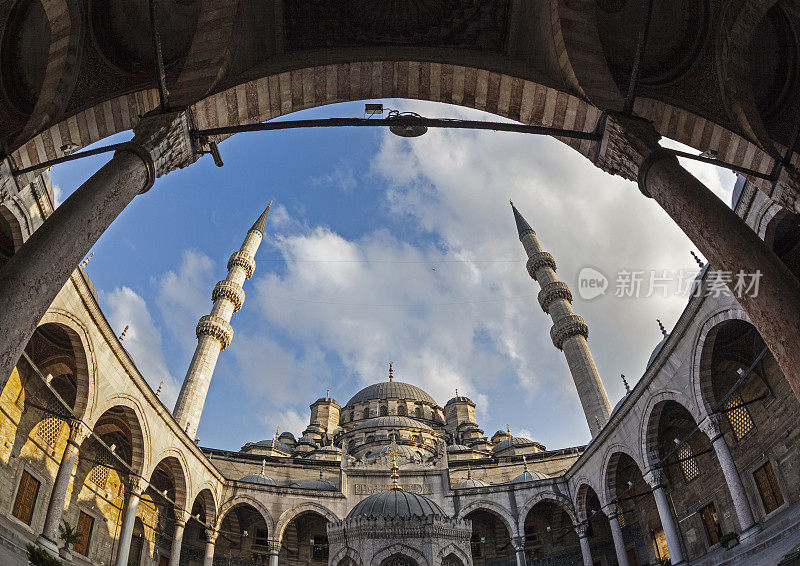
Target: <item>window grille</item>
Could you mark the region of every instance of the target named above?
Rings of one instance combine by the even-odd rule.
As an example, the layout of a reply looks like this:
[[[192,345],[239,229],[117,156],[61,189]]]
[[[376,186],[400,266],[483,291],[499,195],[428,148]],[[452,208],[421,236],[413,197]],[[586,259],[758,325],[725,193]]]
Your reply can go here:
[[[89,479],[101,490],[105,490],[107,486],[109,471],[112,464],[113,463],[111,454],[104,448],[99,447],[96,454],[96,462],[89,475]]]
[[[699,474],[699,470],[696,459],[693,454],[691,446],[685,442],[680,447],[678,450],[678,456],[682,472],[687,482],[689,482],[696,478]]]
[[[753,429],[754,425],[753,421],[746,406],[743,406],[743,401],[741,396],[738,392],[734,392],[728,399],[724,406],[725,413],[737,440],[741,439],[749,433]]]
[[[54,400],[48,400],[46,407],[45,418],[38,423],[37,428],[37,434],[46,444],[52,448],[56,447],[62,428],[66,424],[62,419],[52,416],[54,413],[59,414],[59,406]]]

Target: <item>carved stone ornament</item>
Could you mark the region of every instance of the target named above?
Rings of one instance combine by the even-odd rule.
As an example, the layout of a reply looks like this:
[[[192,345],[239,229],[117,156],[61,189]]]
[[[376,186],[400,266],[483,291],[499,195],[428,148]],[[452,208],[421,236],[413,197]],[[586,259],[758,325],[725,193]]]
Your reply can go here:
[[[556,263],[554,258],[550,253],[542,251],[531,255],[526,263],[526,267],[530,275],[534,280],[538,281],[536,274],[541,267],[548,267],[555,272],[556,270]]]
[[[228,281],[218,281],[212,292],[212,301],[216,301],[220,298],[225,298],[231,301],[234,306],[234,312],[240,310],[245,300],[245,291],[238,285]]]
[[[233,334],[233,330],[230,324],[222,318],[210,315],[206,315],[200,319],[196,328],[196,334],[198,338],[203,335],[208,335],[217,339],[220,343],[223,349],[227,348],[231,342]]]
[[[549,314],[549,308],[552,303],[557,300],[564,300],[571,303],[573,299],[572,293],[566,283],[559,281],[554,281],[545,285],[540,291],[538,295],[538,300],[541,307],[545,313]]]
[[[550,333],[552,341],[555,347],[561,350],[564,342],[569,337],[577,335],[581,335],[588,339],[588,325],[580,315],[570,315],[557,320],[551,328]]]

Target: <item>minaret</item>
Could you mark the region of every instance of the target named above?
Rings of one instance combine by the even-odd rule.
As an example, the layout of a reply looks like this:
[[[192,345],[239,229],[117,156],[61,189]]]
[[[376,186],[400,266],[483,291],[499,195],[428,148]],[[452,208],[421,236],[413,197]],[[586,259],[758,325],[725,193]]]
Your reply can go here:
[[[240,250],[232,254],[227,264],[228,272],[226,279],[217,283],[212,292],[213,307],[210,314],[202,317],[196,328],[198,343],[185,378],[173,412],[174,417],[180,426],[193,438],[197,430],[214,369],[221,351],[231,343],[233,332],[230,322],[233,313],[240,309],[245,299],[245,294],[242,288],[244,281],[252,276],[255,268],[254,257],[263,238],[268,214],[272,201],[267,207],[248,232]]]
[[[582,317],[574,313],[571,306],[572,295],[567,285],[556,278],[556,264],[552,255],[543,251],[534,231],[512,203],[511,204],[520,239],[528,256],[527,267],[530,276],[540,284],[541,290],[538,295],[539,303],[544,312],[550,315],[553,323],[550,333],[554,345],[564,353],[578,393],[592,437],[596,435],[609,419],[611,407],[604,387],[587,344],[588,326]]]

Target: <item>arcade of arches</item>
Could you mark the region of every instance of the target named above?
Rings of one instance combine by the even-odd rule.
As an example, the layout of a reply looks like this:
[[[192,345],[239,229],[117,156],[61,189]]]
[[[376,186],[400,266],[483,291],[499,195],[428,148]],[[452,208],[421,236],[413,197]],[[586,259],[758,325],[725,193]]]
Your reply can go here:
[[[166,90],[157,88],[149,11],[120,0],[6,0],[0,3],[4,32],[0,46],[0,131],[4,152],[0,168],[0,397],[0,539],[16,560],[31,541],[56,554],[61,521],[77,526],[80,536],[66,561],[76,564],[155,565],[336,564],[366,566],[448,566],[574,563],[629,566],[670,559],[673,564],[716,564],[800,539],[800,400],[800,177],[792,132],[800,114],[797,71],[800,14],[790,0],[654,1],[651,30],[627,105],[640,22],[639,3],[580,0],[498,1],[477,9],[469,2],[392,1],[379,18],[373,2],[349,2],[345,8],[308,0],[286,0],[259,7],[241,0],[157,0]],[[762,273],[762,287],[757,297],[695,295],[634,386],[600,422],[589,445],[552,449],[501,430],[487,436],[476,421],[474,402],[458,396],[441,405],[422,389],[389,379],[364,389],[341,407],[329,394],[312,403],[308,429],[252,442],[234,452],[200,447],[152,391],[109,326],[82,258],[121,211],[162,176],[196,161],[224,138],[192,135],[201,129],[259,122],[307,108],[341,101],[392,97],[426,99],[478,108],[525,124],[597,133],[593,139],[562,138],[604,171],[638,181],[640,192],[666,211],[710,262],[697,279],[707,287],[715,269]],[[135,138],[56,210],[48,174],[33,167],[130,128]],[[738,179],[732,208],[720,201],[657,145],[663,135],[750,171]],[[404,528],[470,530],[469,540],[431,546],[419,537],[376,548],[401,522]],[[397,458],[407,503],[358,506],[388,488],[391,453]],[[328,536],[351,527],[362,531],[362,542],[336,551]],[[239,251],[232,267],[253,273],[248,258]],[[238,301],[236,289],[224,285],[213,293]],[[645,198],[632,186],[630,198]]]

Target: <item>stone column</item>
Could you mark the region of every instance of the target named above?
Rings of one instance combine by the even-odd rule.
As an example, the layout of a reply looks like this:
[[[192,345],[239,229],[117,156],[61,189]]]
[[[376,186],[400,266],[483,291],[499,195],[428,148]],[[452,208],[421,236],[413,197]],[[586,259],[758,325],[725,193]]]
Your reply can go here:
[[[272,541],[269,545],[269,566],[278,566],[279,562],[278,562],[280,550],[280,542]]]
[[[512,544],[515,550],[516,562],[516,566],[526,566],[526,559],[524,549],[524,536],[519,536],[512,539]]]
[[[37,540],[38,544],[52,551],[58,552],[58,529],[64,508],[66,496],[72,474],[79,452],[79,447],[88,434],[87,430],[79,420],[71,420],[70,425],[70,433],[52,489],[42,533]]]
[[[132,536],[134,528],[140,496],[146,487],[147,483],[142,480],[133,483],[129,488],[123,512],[123,517],[118,544],[115,566],[128,566],[128,561]]]
[[[0,311],[0,389],[4,385],[45,312],[77,266],[101,235],[136,195],[148,191],[157,177],[194,162],[198,157],[193,146],[185,113],[171,113],[146,117],[134,128],[135,136],[125,149],[118,150],[113,158],[63,202],[30,237],[0,272],[0,295],[3,299],[3,307]]]
[[[218,534],[212,529],[206,529],[206,536],[207,540],[205,550],[204,562],[204,566],[213,566],[213,561],[215,548],[215,544]]]
[[[744,293],[736,297],[774,356],[796,395],[800,399],[800,326],[800,283],[771,249],[751,230],[749,226],[710,190],[682,167],[674,156],[658,147],[659,135],[650,123],[642,119],[610,115],[595,163],[604,170],[638,182],[642,193],[654,199],[677,224],[718,272],[733,276],[728,285],[734,293],[737,274],[760,274],[758,293],[754,296]]]
[[[672,513],[663,483],[663,472],[660,470],[654,470],[646,473],[645,480],[651,487],[656,504],[661,524],[664,531],[672,565],[677,566],[684,563],[684,559],[679,536],[677,525]]]
[[[169,566],[179,566],[182,543],[185,527],[187,520],[182,511],[176,510],[176,515],[174,531],[169,562]]]
[[[576,532],[578,535],[584,566],[593,566],[593,562],[588,537],[588,529],[586,524],[576,526]]]
[[[611,511],[610,511],[608,516],[618,564],[618,566],[629,566],[629,563],[622,531],[619,523],[618,514],[618,508],[616,507]]]
[[[709,415],[700,425],[701,430],[708,436],[715,451],[733,502],[741,531],[745,535],[739,538],[743,538],[755,531],[756,522],[743,484],[719,425],[719,415]]]

